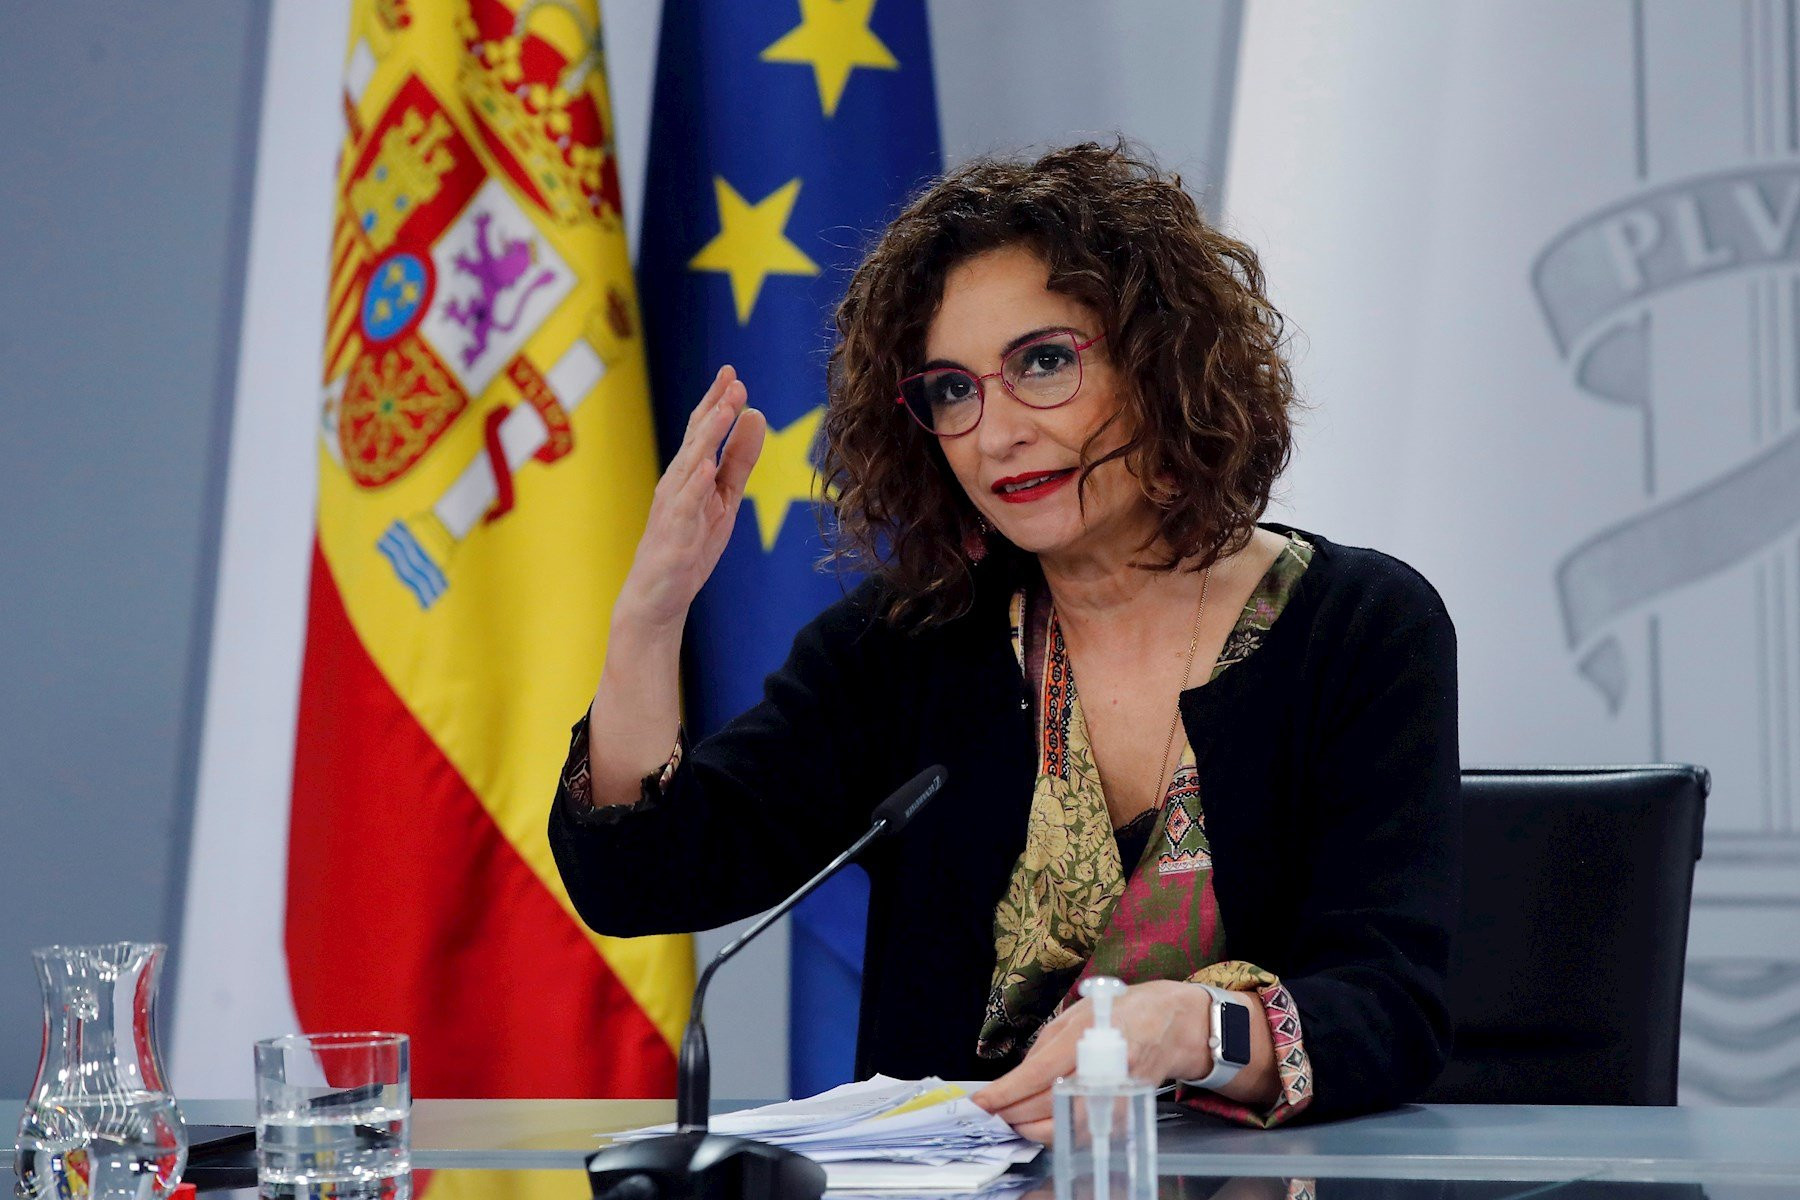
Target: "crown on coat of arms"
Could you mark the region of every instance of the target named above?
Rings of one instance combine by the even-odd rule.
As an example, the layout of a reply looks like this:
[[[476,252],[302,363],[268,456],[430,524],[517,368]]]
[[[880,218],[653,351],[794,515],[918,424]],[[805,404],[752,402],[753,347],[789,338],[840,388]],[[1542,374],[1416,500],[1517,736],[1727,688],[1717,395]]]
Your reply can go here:
[[[467,49],[459,71],[459,84],[484,139],[513,177],[559,222],[617,218],[619,207],[617,171],[611,152],[609,116],[602,110],[604,90],[588,87],[590,77],[601,74],[597,32],[580,27],[585,53],[567,58],[547,40],[526,31],[530,17],[546,8],[565,10],[581,26],[575,11],[562,4],[526,3],[515,17],[499,5],[476,3],[460,25]]]

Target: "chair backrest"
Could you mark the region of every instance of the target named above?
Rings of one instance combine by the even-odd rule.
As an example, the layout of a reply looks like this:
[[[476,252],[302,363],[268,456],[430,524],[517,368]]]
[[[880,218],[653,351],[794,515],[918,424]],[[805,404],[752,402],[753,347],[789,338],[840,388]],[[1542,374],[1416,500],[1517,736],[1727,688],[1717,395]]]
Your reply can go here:
[[[1682,988],[1694,868],[1701,852],[1708,772],[1692,765],[1471,769],[1463,771],[1464,877],[1462,917],[1448,982],[1456,1039],[1450,1064],[1424,1098],[1425,1102],[1646,1105],[1675,1103]]]

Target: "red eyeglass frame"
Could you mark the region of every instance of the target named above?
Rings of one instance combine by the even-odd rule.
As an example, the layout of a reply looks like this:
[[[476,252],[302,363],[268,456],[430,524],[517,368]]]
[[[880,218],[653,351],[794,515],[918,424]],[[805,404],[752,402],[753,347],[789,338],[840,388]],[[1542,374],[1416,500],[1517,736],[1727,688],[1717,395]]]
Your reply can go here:
[[[956,367],[920,372],[904,377],[900,382],[900,391],[893,401],[904,408],[915,425],[941,439],[957,438],[973,432],[985,415],[985,381],[998,377],[1004,389],[1018,402],[1035,411],[1050,411],[1072,402],[1079,394],[1085,375],[1082,353],[1105,338],[1104,331],[1085,342],[1077,342],[1073,347],[1077,357],[1078,378],[1075,388],[1066,399],[1049,405],[1034,405],[1022,399],[1005,378],[1004,361],[1035,346],[1053,341],[1060,337],[1079,337],[1073,330],[1062,330],[1017,346],[1003,357],[1003,369],[981,375]],[[976,419],[968,428],[955,433],[943,433],[925,424],[906,402],[903,391],[907,383],[924,378],[938,371],[953,371],[964,375],[974,381],[981,410]]]

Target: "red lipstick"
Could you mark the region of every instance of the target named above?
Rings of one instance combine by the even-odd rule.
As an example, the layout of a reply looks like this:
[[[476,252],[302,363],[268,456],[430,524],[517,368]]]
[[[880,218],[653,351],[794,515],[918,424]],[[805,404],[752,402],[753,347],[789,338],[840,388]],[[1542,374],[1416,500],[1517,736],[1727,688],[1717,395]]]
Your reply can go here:
[[[1071,468],[1058,471],[1032,472],[1000,479],[991,484],[991,492],[1007,503],[1025,503],[1041,499],[1055,492],[1075,477],[1076,469]]]

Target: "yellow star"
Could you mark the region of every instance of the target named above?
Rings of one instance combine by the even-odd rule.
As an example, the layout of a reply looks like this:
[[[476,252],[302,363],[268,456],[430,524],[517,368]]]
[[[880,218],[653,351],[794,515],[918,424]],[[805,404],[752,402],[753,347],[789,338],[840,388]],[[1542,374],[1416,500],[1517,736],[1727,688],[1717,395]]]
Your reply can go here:
[[[761,541],[765,553],[773,550],[791,504],[817,499],[817,471],[811,456],[823,414],[823,406],[810,411],[781,431],[768,431],[761,454],[746,483],[745,495],[754,502]]]
[[[390,287],[400,282],[404,277],[404,270],[398,262],[390,263],[384,275],[384,284]]]
[[[762,61],[804,63],[812,65],[825,116],[833,116],[854,67],[895,70],[900,65],[885,44],[868,28],[875,0],[799,0],[802,23],[761,52]]]
[[[409,281],[401,288],[401,298],[404,303],[411,303],[417,300],[419,295],[419,288],[417,284]]]
[[[690,260],[689,269],[722,272],[729,276],[739,322],[747,325],[765,278],[771,274],[817,276],[819,268],[783,231],[796,202],[802,180],[795,178],[752,206],[728,182],[716,175],[714,183],[722,230]]]
[[[373,307],[373,315],[379,321],[385,322],[392,314],[392,310],[389,300],[379,297]]]

